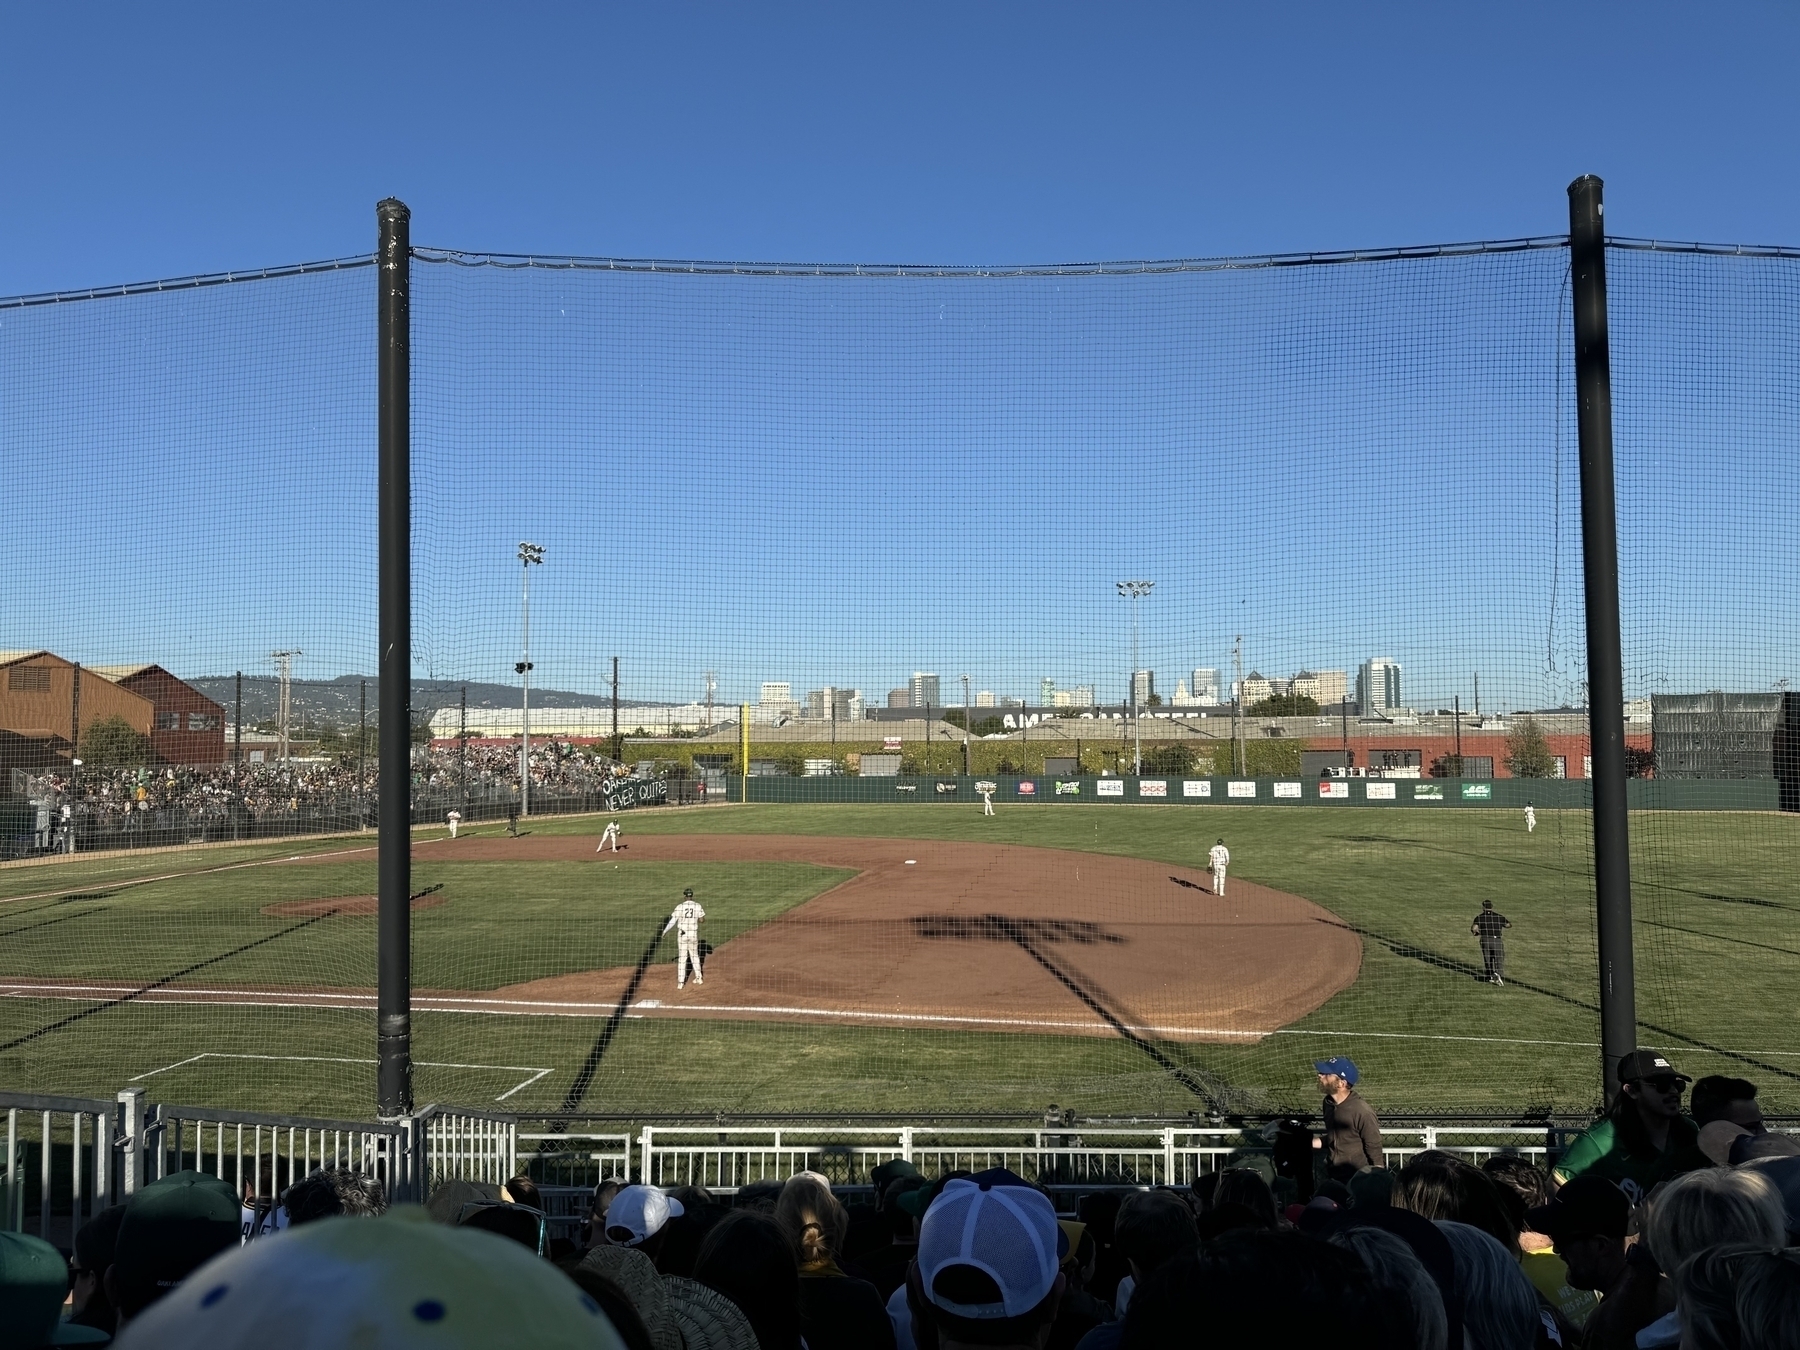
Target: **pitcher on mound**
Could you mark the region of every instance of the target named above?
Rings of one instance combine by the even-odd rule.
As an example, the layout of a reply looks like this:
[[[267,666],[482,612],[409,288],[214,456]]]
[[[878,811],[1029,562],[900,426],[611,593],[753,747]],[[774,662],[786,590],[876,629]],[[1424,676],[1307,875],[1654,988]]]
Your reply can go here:
[[[699,924],[705,917],[705,911],[693,898],[695,892],[690,888],[683,891],[684,899],[675,908],[663,932],[665,936],[672,927],[678,933],[678,959],[677,963],[678,989],[684,987],[690,962],[696,984],[703,984],[698,935]]]

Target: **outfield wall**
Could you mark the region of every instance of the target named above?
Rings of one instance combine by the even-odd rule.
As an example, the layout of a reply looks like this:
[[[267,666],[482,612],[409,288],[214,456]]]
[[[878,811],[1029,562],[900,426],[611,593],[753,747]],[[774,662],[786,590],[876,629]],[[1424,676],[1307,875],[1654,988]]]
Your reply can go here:
[[[1235,806],[1483,807],[1522,810],[1529,803],[1546,810],[1590,808],[1590,783],[1585,780],[1531,779],[1335,779],[1134,777],[1096,778],[917,776],[883,777],[822,776],[814,777],[756,776],[726,779],[728,800],[756,803],[980,803],[977,782],[993,782],[996,806],[1082,803]],[[1632,810],[1777,811],[1780,803],[1776,780],[1719,780],[1629,779],[1628,801]]]

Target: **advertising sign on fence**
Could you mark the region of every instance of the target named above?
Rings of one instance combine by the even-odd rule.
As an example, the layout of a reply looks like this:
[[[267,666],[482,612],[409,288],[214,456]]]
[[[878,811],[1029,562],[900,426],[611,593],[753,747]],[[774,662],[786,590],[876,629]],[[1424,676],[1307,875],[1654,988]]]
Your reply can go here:
[[[1185,780],[1182,785],[1182,795],[1187,798],[1210,797],[1211,793],[1211,782],[1204,780]]]
[[[1037,791],[1035,781],[1031,780],[1021,780],[1016,786],[1016,791],[1018,796],[1035,796]]]
[[[1365,795],[1367,800],[1396,800],[1396,785],[1390,782],[1367,781]]]
[[[1415,800],[1428,801],[1444,801],[1444,795],[1442,785],[1436,784],[1415,784],[1413,790],[1413,796]]]
[[[1350,796],[1348,780],[1322,780],[1319,784],[1319,796],[1322,800],[1335,801],[1347,801]]]
[[[1302,798],[1302,783],[1296,782],[1276,782],[1273,787],[1273,795],[1277,798]]]
[[[1254,781],[1246,781],[1238,780],[1228,782],[1228,796],[1232,798],[1254,798],[1257,794],[1256,790],[1257,786]]]
[[[1100,796],[1119,797],[1124,797],[1124,780],[1113,778],[1103,778],[1096,783],[1096,795]]]
[[[1055,782],[1054,789],[1055,795],[1079,795],[1081,788],[1080,781],[1059,781]]]
[[[1461,795],[1464,800],[1491,800],[1492,794],[1491,784],[1485,783],[1464,783],[1461,788]]]
[[[1162,780],[1140,780],[1138,784],[1138,796],[1143,797],[1152,797],[1167,798],[1167,782]]]
[[[663,804],[668,795],[668,785],[665,779],[631,779],[610,779],[602,784],[601,792],[606,811],[613,812],[638,806]]]

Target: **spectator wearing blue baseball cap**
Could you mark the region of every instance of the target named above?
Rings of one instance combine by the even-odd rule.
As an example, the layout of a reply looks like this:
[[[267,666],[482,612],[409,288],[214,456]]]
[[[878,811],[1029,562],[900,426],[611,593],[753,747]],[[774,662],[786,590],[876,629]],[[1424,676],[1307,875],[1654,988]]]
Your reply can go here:
[[[1379,1121],[1374,1109],[1354,1090],[1361,1076],[1354,1062],[1347,1057],[1340,1056],[1313,1062],[1323,1096],[1322,1111],[1325,1138],[1314,1143],[1326,1149],[1327,1174],[1338,1181],[1346,1181],[1364,1167],[1381,1167],[1385,1165]]]

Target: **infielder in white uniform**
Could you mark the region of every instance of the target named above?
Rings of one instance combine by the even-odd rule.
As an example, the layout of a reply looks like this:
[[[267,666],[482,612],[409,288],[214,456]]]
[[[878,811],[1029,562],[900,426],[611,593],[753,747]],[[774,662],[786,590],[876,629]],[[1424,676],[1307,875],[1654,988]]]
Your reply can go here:
[[[692,888],[684,890],[684,900],[676,906],[663,932],[665,936],[671,928],[676,929],[678,938],[678,989],[685,985],[688,967],[690,962],[696,984],[703,984],[698,935],[699,924],[705,917],[705,911],[693,898]]]
[[[1209,852],[1209,861],[1213,877],[1213,887],[1215,895],[1223,896],[1225,892],[1226,874],[1230,859],[1229,851],[1221,837]]]
[[[620,827],[618,821],[614,820],[608,823],[600,839],[596,852],[604,851],[610,841],[612,849],[615,853],[619,850]]]
[[[450,838],[455,840],[462,813],[453,809],[448,811],[446,817]]]
[[[1530,802],[1525,809],[1525,817],[1528,833],[1534,832],[1537,821],[1534,807]]]

